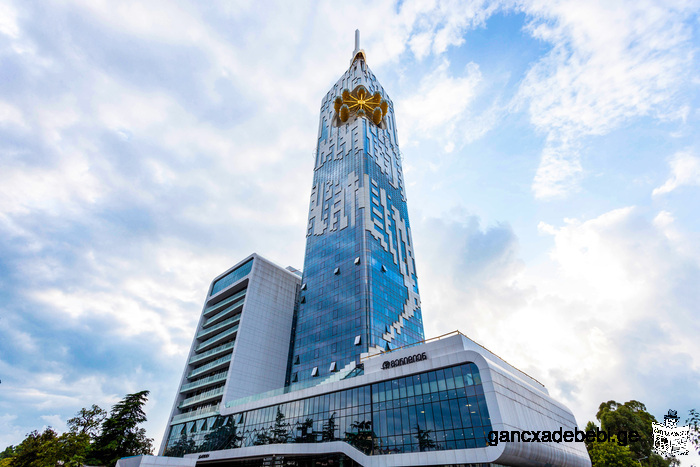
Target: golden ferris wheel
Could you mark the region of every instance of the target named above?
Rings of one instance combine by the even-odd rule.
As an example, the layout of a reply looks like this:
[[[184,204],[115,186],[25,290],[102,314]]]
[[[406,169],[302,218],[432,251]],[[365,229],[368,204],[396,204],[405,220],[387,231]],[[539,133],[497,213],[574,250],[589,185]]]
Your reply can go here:
[[[388,107],[388,102],[382,98],[379,92],[370,95],[369,91],[361,84],[352,91],[344,89],[341,96],[337,96],[334,101],[334,108],[338,118],[341,123],[346,123],[352,114],[358,117],[366,117],[371,120],[374,124],[381,127],[382,121],[387,113]]]

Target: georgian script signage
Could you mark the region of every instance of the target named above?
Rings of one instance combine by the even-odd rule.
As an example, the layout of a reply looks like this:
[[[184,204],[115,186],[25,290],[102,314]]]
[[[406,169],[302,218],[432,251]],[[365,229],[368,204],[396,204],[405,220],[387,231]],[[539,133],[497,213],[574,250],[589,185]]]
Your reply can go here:
[[[427,356],[425,352],[393,360],[383,362],[382,367],[383,370],[421,361],[426,360]]]

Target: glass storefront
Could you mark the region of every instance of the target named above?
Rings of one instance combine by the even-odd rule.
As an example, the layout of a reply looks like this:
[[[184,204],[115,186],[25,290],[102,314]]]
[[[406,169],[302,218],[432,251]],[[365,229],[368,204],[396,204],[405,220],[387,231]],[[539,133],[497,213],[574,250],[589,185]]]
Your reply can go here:
[[[206,419],[175,425],[171,429],[165,456],[178,456],[190,453],[211,451],[257,445],[287,443],[318,443],[330,441],[345,441],[368,455],[486,447],[486,435],[492,428],[477,366],[471,362],[460,365],[408,376],[226,416],[215,415]]]

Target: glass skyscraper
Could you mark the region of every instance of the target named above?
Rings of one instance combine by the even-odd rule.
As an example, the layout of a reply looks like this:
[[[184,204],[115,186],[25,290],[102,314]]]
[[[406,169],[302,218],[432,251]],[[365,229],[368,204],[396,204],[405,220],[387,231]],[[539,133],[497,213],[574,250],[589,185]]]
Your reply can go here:
[[[158,456],[120,459],[117,467],[293,466],[343,465],[347,467],[416,466],[534,466],[591,467],[584,443],[570,441],[543,443],[492,442],[493,432],[570,431],[578,426],[571,411],[550,397],[542,384],[459,332],[424,341],[420,300],[393,104],[368,67],[357,35],[349,68],[322,100],[309,214],[304,271],[281,267],[254,253],[214,279],[209,289]]]
[[[322,100],[309,214],[306,249],[300,300],[293,333],[293,347],[290,357],[290,383],[325,377],[358,361],[362,354],[376,353],[422,341],[424,336],[414,255],[393,105],[389,97],[367,65],[364,51],[359,49],[359,33],[356,33],[356,44],[350,67]]]

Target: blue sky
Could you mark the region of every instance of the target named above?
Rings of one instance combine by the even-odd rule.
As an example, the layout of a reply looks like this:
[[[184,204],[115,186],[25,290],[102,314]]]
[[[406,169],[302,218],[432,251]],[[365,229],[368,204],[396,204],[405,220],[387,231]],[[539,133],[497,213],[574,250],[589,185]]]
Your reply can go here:
[[[690,408],[700,409],[700,165],[699,18],[697,1],[428,2],[270,2],[263,9],[258,2],[118,2],[69,0],[55,3],[8,1],[0,2],[0,447],[18,443],[28,431],[50,425],[59,430],[79,408],[95,403],[107,408],[127,393],[149,388],[147,434],[160,442],[208,284],[213,277],[254,251],[282,265],[302,266],[320,100],[348,66],[357,27],[371,67],[395,103],[427,336],[458,329],[544,383],[553,396],[570,407],[583,427],[602,401],[640,399],[659,419],[670,408],[685,416]]]

